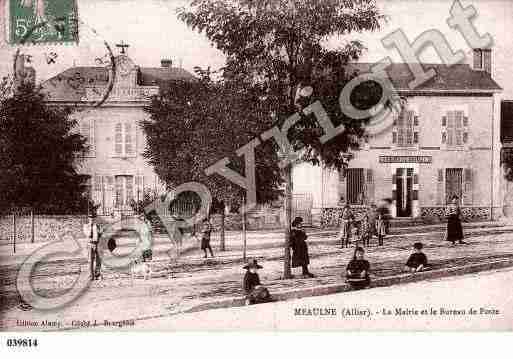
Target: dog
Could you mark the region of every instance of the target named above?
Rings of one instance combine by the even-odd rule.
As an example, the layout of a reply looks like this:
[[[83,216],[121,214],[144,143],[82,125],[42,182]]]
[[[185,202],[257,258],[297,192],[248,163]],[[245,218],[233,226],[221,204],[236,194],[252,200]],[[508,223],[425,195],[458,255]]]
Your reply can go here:
[[[135,260],[131,263],[130,268],[130,272],[132,280],[136,278],[141,276],[146,280],[151,278],[153,273],[151,266],[148,262],[143,262],[140,260]]]

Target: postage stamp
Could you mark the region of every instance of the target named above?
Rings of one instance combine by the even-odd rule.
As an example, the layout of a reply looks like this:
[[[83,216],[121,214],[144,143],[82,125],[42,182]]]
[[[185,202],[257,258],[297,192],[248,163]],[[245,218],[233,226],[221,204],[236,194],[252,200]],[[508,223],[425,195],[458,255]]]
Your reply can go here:
[[[513,2],[441,0],[418,1],[328,0],[129,0],[5,0],[9,43],[0,48],[0,213],[0,331],[207,330],[373,330],[513,330],[512,282],[513,278],[513,48],[510,38],[513,22]]]
[[[17,44],[23,43],[40,44],[57,43],[61,44],[78,42],[78,29],[76,0],[61,0],[57,1],[45,0],[9,0],[9,22],[10,44]]]

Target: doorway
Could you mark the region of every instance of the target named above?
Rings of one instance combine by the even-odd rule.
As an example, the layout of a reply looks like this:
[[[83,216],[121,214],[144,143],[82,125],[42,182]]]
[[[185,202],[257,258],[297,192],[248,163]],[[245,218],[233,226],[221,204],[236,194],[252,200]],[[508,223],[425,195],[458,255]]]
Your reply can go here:
[[[412,216],[412,203],[413,181],[413,168],[396,168],[396,213],[397,217],[408,217]]]

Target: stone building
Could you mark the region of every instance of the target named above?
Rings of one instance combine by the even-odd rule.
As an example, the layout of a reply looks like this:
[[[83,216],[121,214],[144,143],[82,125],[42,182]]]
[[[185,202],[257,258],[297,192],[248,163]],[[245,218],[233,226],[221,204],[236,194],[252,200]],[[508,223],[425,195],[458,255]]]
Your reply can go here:
[[[500,96],[501,88],[491,77],[492,69],[491,50],[474,50],[473,65],[461,64],[450,66],[435,64],[423,64],[425,69],[435,68],[436,76],[413,91],[407,85],[414,78],[408,64],[394,63],[387,68],[388,75],[398,93],[406,101],[402,111],[394,113],[394,126],[366,140],[350,162],[346,177],[332,170],[303,163],[296,166],[293,171],[294,194],[311,197],[314,224],[336,224],[342,204],[346,202],[357,208],[388,198],[392,200],[392,216],[410,218],[432,216],[441,216],[449,198],[453,195],[458,195],[465,216],[482,219],[500,216],[504,207],[501,192],[502,170],[500,166]],[[357,64],[362,73],[369,71],[371,64]]]
[[[144,191],[150,189],[158,189],[162,186],[153,170],[142,156],[145,146],[145,135],[138,123],[149,116],[142,109],[148,104],[150,96],[158,93],[159,86],[167,81],[192,79],[193,75],[181,68],[173,67],[171,60],[162,60],[161,67],[138,67],[125,53],[124,48],[122,53],[115,58],[116,72],[110,84],[110,70],[106,67],[73,67],[44,82],[43,87],[50,104],[62,106],[67,105],[76,106],[79,110],[74,115],[78,121],[78,131],[87,138],[90,149],[86,157],[80,161],[80,172],[90,176],[91,194],[100,214],[109,215],[119,212],[131,212],[130,201],[142,198]],[[106,100],[100,107],[95,105],[106,96]]]
[[[358,209],[385,198],[392,199],[392,216],[408,218],[441,215],[449,197],[455,194],[459,196],[465,215],[476,218],[489,218],[503,213],[503,198],[500,190],[502,175],[500,164],[500,86],[491,78],[492,64],[490,50],[474,50],[474,63],[449,66],[437,64],[424,64],[425,68],[434,68],[437,76],[413,91],[407,85],[414,78],[407,64],[394,63],[387,68],[388,75],[398,93],[406,101],[402,113],[395,113],[394,126],[366,140],[351,160],[347,175],[343,176],[335,171],[305,163],[294,165],[293,172],[294,210],[313,225],[329,225],[337,222],[342,203],[347,202]],[[141,199],[145,190],[160,188],[159,180],[141,154],[145,147],[145,135],[137,124],[148,116],[143,110],[150,96],[157,93],[160,85],[167,81],[193,79],[193,75],[180,68],[172,67],[170,60],[163,60],[159,68],[139,67],[124,52],[115,58],[117,70],[109,93],[109,70],[105,67],[73,67],[43,83],[49,103],[56,105],[75,105],[81,109],[75,115],[79,124],[78,129],[88,140],[90,151],[81,163],[81,172],[90,176],[92,198],[99,206],[100,213],[111,214],[117,211],[130,211],[129,201]],[[279,226],[283,216],[275,211],[259,211],[261,218],[252,218],[254,224],[270,222],[265,218],[272,217],[271,226]],[[354,64],[359,71],[368,72],[372,64]],[[100,107],[93,106],[108,92],[108,96]]]

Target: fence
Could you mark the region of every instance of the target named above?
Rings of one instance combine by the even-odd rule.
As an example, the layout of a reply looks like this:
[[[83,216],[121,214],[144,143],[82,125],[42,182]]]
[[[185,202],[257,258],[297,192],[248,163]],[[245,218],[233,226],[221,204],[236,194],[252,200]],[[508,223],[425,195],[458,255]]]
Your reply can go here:
[[[7,215],[0,216],[0,241],[12,244],[15,252],[17,244],[22,243],[47,242],[48,241],[59,240],[66,234],[71,234],[77,236],[82,236],[82,226],[87,220],[87,215],[39,215],[32,212],[26,213],[15,212]]]

